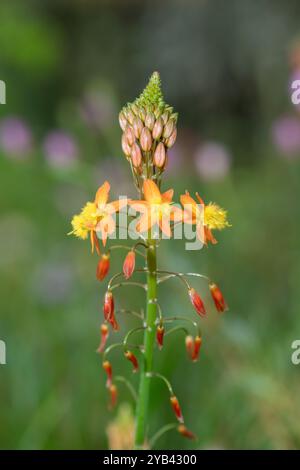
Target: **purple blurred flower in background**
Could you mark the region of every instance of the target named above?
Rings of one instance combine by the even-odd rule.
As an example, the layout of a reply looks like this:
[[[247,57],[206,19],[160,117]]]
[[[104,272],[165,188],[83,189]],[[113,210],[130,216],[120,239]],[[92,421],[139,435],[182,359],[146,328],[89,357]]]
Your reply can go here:
[[[62,303],[66,302],[70,297],[72,295],[74,278],[70,267],[63,263],[49,261],[39,266],[33,274],[31,281],[33,293],[42,303],[50,305]]]
[[[272,134],[273,142],[281,154],[288,158],[294,158],[300,154],[300,120],[293,116],[284,116],[277,119],[274,123],[272,127]]]
[[[76,143],[72,136],[62,131],[56,130],[48,134],[45,139],[43,145],[44,150],[46,159],[49,165],[54,168],[58,169],[63,168],[61,169],[72,167],[77,163],[78,159],[78,148]]]
[[[116,108],[113,97],[110,92],[107,92],[103,90],[93,90],[87,92],[84,96],[82,102],[80,106],[80,111],[82,118],[88,126],[97,130],[104,130],[113,126],[114,125],[117,113]]]
[[[222,144],[214,142],[206,142],[201,145],[196,149],[195,156],[195,164],[198,171],[201,177],[206,180],[218,180],[223,178],[229,173],[231,165],[231,156],[226,148]]]
[[[0,145],[2,149],[6,154],[19,158],[23,158],[29,153],[32,148],[32,135],[31,131],[25,122],[21,119],[17,117],[10,117],[3,119],[0,123]]]

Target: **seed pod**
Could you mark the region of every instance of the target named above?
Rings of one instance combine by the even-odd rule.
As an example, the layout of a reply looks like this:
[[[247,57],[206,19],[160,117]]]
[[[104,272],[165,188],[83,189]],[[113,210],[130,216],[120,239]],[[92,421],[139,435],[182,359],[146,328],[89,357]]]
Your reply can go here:
[[[164,138],[167,139],[170,137],[175,128],[175,124],[173,120],[170,119],[167,123],[164,128],[163,135]]]
[[[136,117],[133,122],[133,130],[134,134],[137,139],[140,137],[141,132],[143,128],[143,124],[141,119],[138,117]]]
[[[135,141],[135,136],[133,128],[131,126],[127,126],[124,133],[126,138],[129,145],[132,146]]]
[[[149,112],[148,112],[145,119],[145,126],[152,131],[155,123],[155,117],[153,113]]]
[[[129,144],[125,135],[124,133],[122,136],[121,145],[122,143],[122,149],[124,153],[127,157],[129,157],[131,152],[131,148]]]
[[[158,118],[155,123],[153,128],[152,135],[155,140],[157,140],[161,137],[163,130],[163,122],[161,118]]]
[[[174,144],[176,140],[177,134],[177,129],[175,128],[172,133],[170,137],[167,139],[165,143],[168,148],[172,147]]]
[[[136,143],[134,143],[131,149],[131,160],[134,167],[136,168],[140,167],[142,160],[142,156],[140,148],[138,144]]]
[[[119,116],[119,120],[120,126],[123,131],[125,131],[125,129],[127,125],[127,120],[123,112],[120,112]]]
[[[151,134],[148,128],[146,127],[144,127],[141,133],[140,140],[141,146],[144,151],[150,151],[152,144],[152,139]]]
[[[164,144],[161,141],[157,146],[154,154],[153,161],[154,165],[159,168],[163,168],[165,164],[166,160],[166,153]]]

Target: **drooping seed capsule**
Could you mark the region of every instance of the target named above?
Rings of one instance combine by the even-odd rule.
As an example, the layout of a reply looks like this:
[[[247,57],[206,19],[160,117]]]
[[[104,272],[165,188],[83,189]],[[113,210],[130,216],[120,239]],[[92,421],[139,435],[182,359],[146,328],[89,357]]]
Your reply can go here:
[[[109,386],[110,398],[110,408],[114,408],[116,406],[117,400],[117,394],[118,396],[117,387],[113,384],[111,384],[110,388]]]
[[[163,122],[161,118],[160,118],[156,120],[152,131],[152,135],[155,140],[157,140],[161,137],[163,130],[164,126]]]
[[[171,148],[174,144],[176,140],[177,136],[177,129],[175,128],[170,137],[165,141],[165,145],[169,148]]]
[[[156,338],[159,349],[162,349],[163,345],[164,336],[165,330],[163,325],[158,325],[156,331]]]
[[[209,287],[215,306],[218,312],[222,313],[228,309],[228,307],[221,291],[218,286],[214,283],[210,283]]]
[[[123,112],[120,112],[119,116],[119,120],[120,126],[123,131],[125,131],[127,124],[127,120]]]
[[[111,363],[107,360],[105,361],[104,361],[102,365],[105,372],[106,372],[107,376],[106,386],[109,388],[111,386],[112,382],[112,367]]]
[[[131,152],[131,148],[129,144],[125,135],[124,133],[122,136],[121,145],[122,145],[122,149],[124,153],[127,157],[129,157]]]
[[[111,291],[108,291],[105,293],[103,311],[105,320],[110,321],[114,316],[114,300],[113,295]]]
[[[154,165],[159,168],[163,168],[165,166],[166,160],[166,153],[164,144],[161,141],[157,146],[154,154],[153,161]]]
[[[124,277],[128,280],[132,275],[134,271],[135,267],[135,252],[132,250],[127,254],[123,264],[123,271]]]
[[[96,352],[101,353],[102,353],[105,347],[109,334],[109,330],[106,324],[102,324],[100,329],[101,339],[100,344]]]
[[[185,437],[189,439],[195,440],[196,438],[196,437],[184,424],[180,424],[177,429],[180,434]]]
[[[206,314],[206,312],[205,307],[201,298],[194,288],[190,288],[192,289],[189,289],[189,296],[193,306],[197,313],[201,316],[205,316]]]
[[[100,259],[97,265],[96,274],[96,278],[100,281],[102,281],[107,275],[109,271],[110,265],[110,258],[109,254],[103,254]]]
[[[167,123],[164,128],[163,135],[164,138],[167,139],[170,137],[173,132],[175,128],[175,125],[174,121],[170,119]]]
[[[138,144],[136,143],[134,143],[131,149],[131,153],[130,155],[133,166],[136,168],[140,167],[140,166],[142,162],[142,155],[141,150]]]
[[[135,117],[134,121],[133,122],[133,128],[134,134],[137,139],[139,139],[141,132],[143,128],[143,124],[141,119],[139,117]]]
[[[187,352],[190,359],[193,360],[194,348],[194,340],[192,336],[191,335],[187,335],[185,339],[185,343]]]
[[[148,128],[146,127],[144,127],[141,133],[140,139],[140,143],[143,150],[146,151],[150,151],[152,144],[152,139],[151,134]]]
[[[133,371],[134,373],[137,372],[138,368],[139,368],[138,361],[136,357],[131,351],[128,350],[124,352],[125,357],[132,363],[133,367]]]
[[[148,112],[145,119],[145,126],[151,131],[152,131],[155,123],[155,117],[153,113],[149,112]]]
[[[199,354],[200,349],[202,344],[202,338],[197,335],[194,342],[194,346],[192,355],[191,359],[195,362],[198,360]]]
[[[133,128],[131,126],[127,126],[124,133],[125,133],[125,136],[129,145],[132,146],[135,141],[135,137]]]
[[[170,397],[170,402],[176,417],[179,422],[182,423],[184,422],[184,420],[182,415],[181,408],[179,404],[179,402],[176,396],[175,397],[174,395]]]

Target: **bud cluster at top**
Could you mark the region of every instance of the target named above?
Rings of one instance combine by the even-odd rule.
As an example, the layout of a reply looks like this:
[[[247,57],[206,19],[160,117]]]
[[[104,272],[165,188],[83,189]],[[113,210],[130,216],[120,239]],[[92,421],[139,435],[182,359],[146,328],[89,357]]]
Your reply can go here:
[[[148,84],[140,96],[132,103],[128,103],[121,111],[119,115],[119,120],[121,128],[123,132],[122,139],[122,149],[132,167],[136,185],[141,188],[143,179],[155,179],[159,183],[160,177],[166,166],[167,162],[167,150],[174,145],[177,134],[177,122],[178,114],[173,112],[173,108],[165,103],[162,95],[160,78],[158,72],[154,72],[151,77]]]

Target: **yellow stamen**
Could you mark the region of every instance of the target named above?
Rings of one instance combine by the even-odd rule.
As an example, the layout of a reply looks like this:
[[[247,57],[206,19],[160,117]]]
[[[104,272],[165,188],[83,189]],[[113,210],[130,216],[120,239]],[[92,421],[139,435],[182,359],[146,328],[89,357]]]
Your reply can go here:
[[[227,212],[216,204],[214,203],[210,203],[204,207],[204,223],[208,228],[212,230],[213,229],[221,230],[225,228],[230,226],[229,222],[227,220]]]
[[[88,202],[84,207],[79,215],[75,215],[71,222],[73,229],[72,234],[79,238],[83,239],[87,239],[89,230],[94,230],[97,224],[96,206],[95,203]]]

